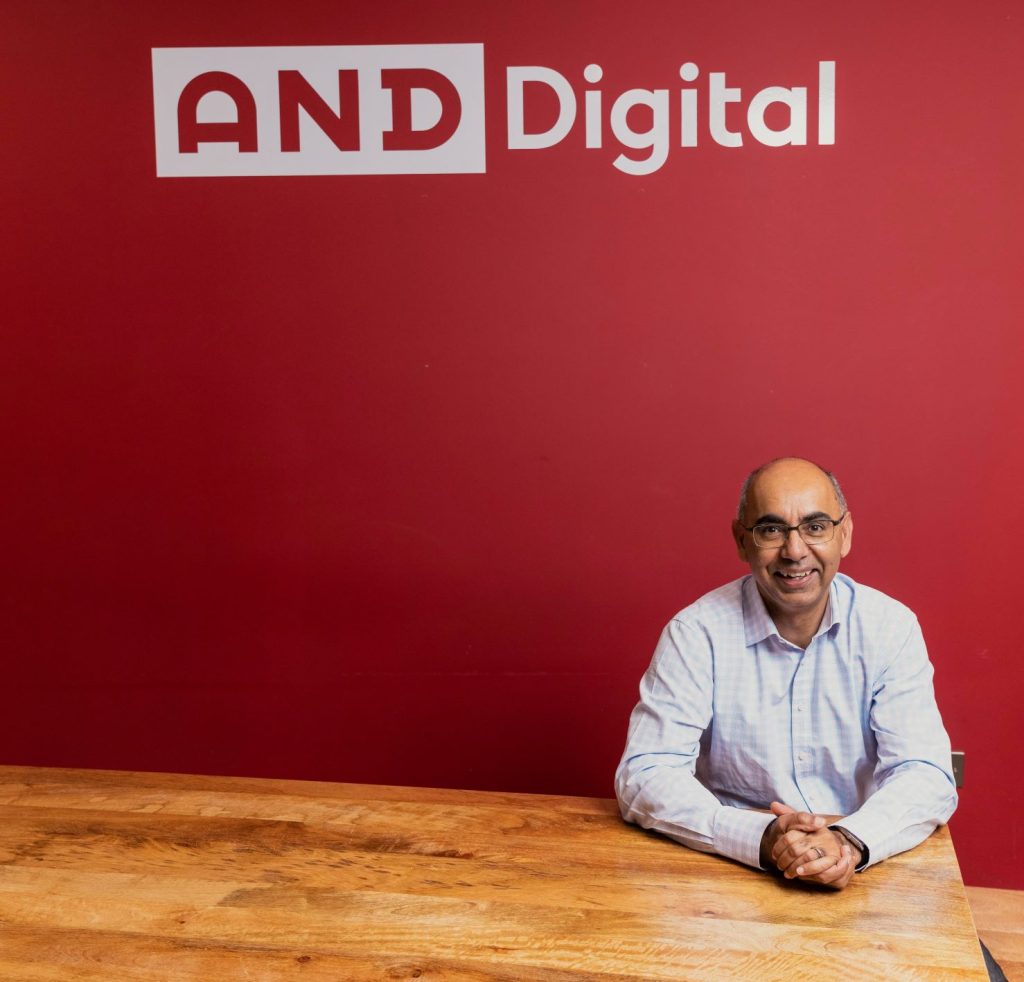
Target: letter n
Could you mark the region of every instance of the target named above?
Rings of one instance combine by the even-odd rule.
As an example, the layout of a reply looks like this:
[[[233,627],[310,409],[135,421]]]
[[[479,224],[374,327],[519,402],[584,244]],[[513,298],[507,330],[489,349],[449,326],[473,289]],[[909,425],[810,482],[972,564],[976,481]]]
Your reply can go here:
[[[299,106],[303,109],[340,151],[359,151],[360,144],[358,71],[353,69],[338,71],[339,110],[337,114],[297,70],[278,71],[281,151],[295,152],[300,150],[299,124]]]
[[[461,99],[455,86],[445,75],[431,69],[381,69],[381,86],[392,91],[392,129],[383,134],[383,150],[424,150],[436,148],[447,142],[457,130],[461,120],[462,110]],[[437,122],[429,129],[417,130],[412,129],[412,93],[413,89],[430,90],[441,102],[441,114]]]
[[[242,80],[227,72],[206,72],[192,79],[185,87],[179,96],[177,110],[179,153],[197,153],[199,143],[237,143],[239,152],[257,152],[257,120],[255,100],[251,92]],[[197,110],[200,100],[209,92],[221,92],[230,97],[236,106],[237,118],[236,122],[198,122]]]

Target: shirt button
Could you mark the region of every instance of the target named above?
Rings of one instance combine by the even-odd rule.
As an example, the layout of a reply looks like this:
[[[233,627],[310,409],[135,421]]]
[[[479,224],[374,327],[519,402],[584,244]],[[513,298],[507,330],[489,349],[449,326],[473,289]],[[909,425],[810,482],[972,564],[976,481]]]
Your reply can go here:
[[[805,708],[801,705],[799,703],[796,707],[796,710],[798,713],[803,712],[803,708]]]
[[[797,760],[801,762],[805,762],[807,758],[807,754],[805,753],[799,753],[797,756]]]

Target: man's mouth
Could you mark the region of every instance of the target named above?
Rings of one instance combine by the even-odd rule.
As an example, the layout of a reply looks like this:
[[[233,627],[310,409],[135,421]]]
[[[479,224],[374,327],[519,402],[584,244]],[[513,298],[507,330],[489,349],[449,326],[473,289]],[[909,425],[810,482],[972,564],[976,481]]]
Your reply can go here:
[[[791,572],[777,572],[775,575],[789,582],[798,582],[805,579],[815,572],[814,570],[805,570],[807,571]]]

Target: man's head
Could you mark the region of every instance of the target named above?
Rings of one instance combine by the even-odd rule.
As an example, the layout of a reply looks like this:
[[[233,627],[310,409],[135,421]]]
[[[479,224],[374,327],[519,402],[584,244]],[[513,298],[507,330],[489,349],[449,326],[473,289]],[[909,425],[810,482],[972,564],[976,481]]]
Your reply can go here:
[[[732,524],[739,557],[749,564],[759,591],[769,611],[775,620],[824,614],[829,587],[841,561],[850,551],[853,527],[841,489],[833,475],[812,462],[799,458],[780,458],[760,467],[749,475],[742,488],[737,521]],[[801,532],[792,527],[811,522]],[[781,539],[777,545],[763,544],[777,538]]]

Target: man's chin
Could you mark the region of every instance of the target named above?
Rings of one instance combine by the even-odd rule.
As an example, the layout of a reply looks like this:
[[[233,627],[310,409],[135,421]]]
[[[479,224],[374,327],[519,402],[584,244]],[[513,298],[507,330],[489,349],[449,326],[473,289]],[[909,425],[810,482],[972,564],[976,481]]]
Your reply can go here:
[[[799,589],[795,589],[780,585],[777,577],[773,577],[767,587],[763,586],[761,590],[763,597],[767,600],[769,607],[773,606],[783,611],[796,612],[811,610],[824,602],[827,593],[822,587],[819,576],[816,574],[808,579],[813,579],[813,583]]]

